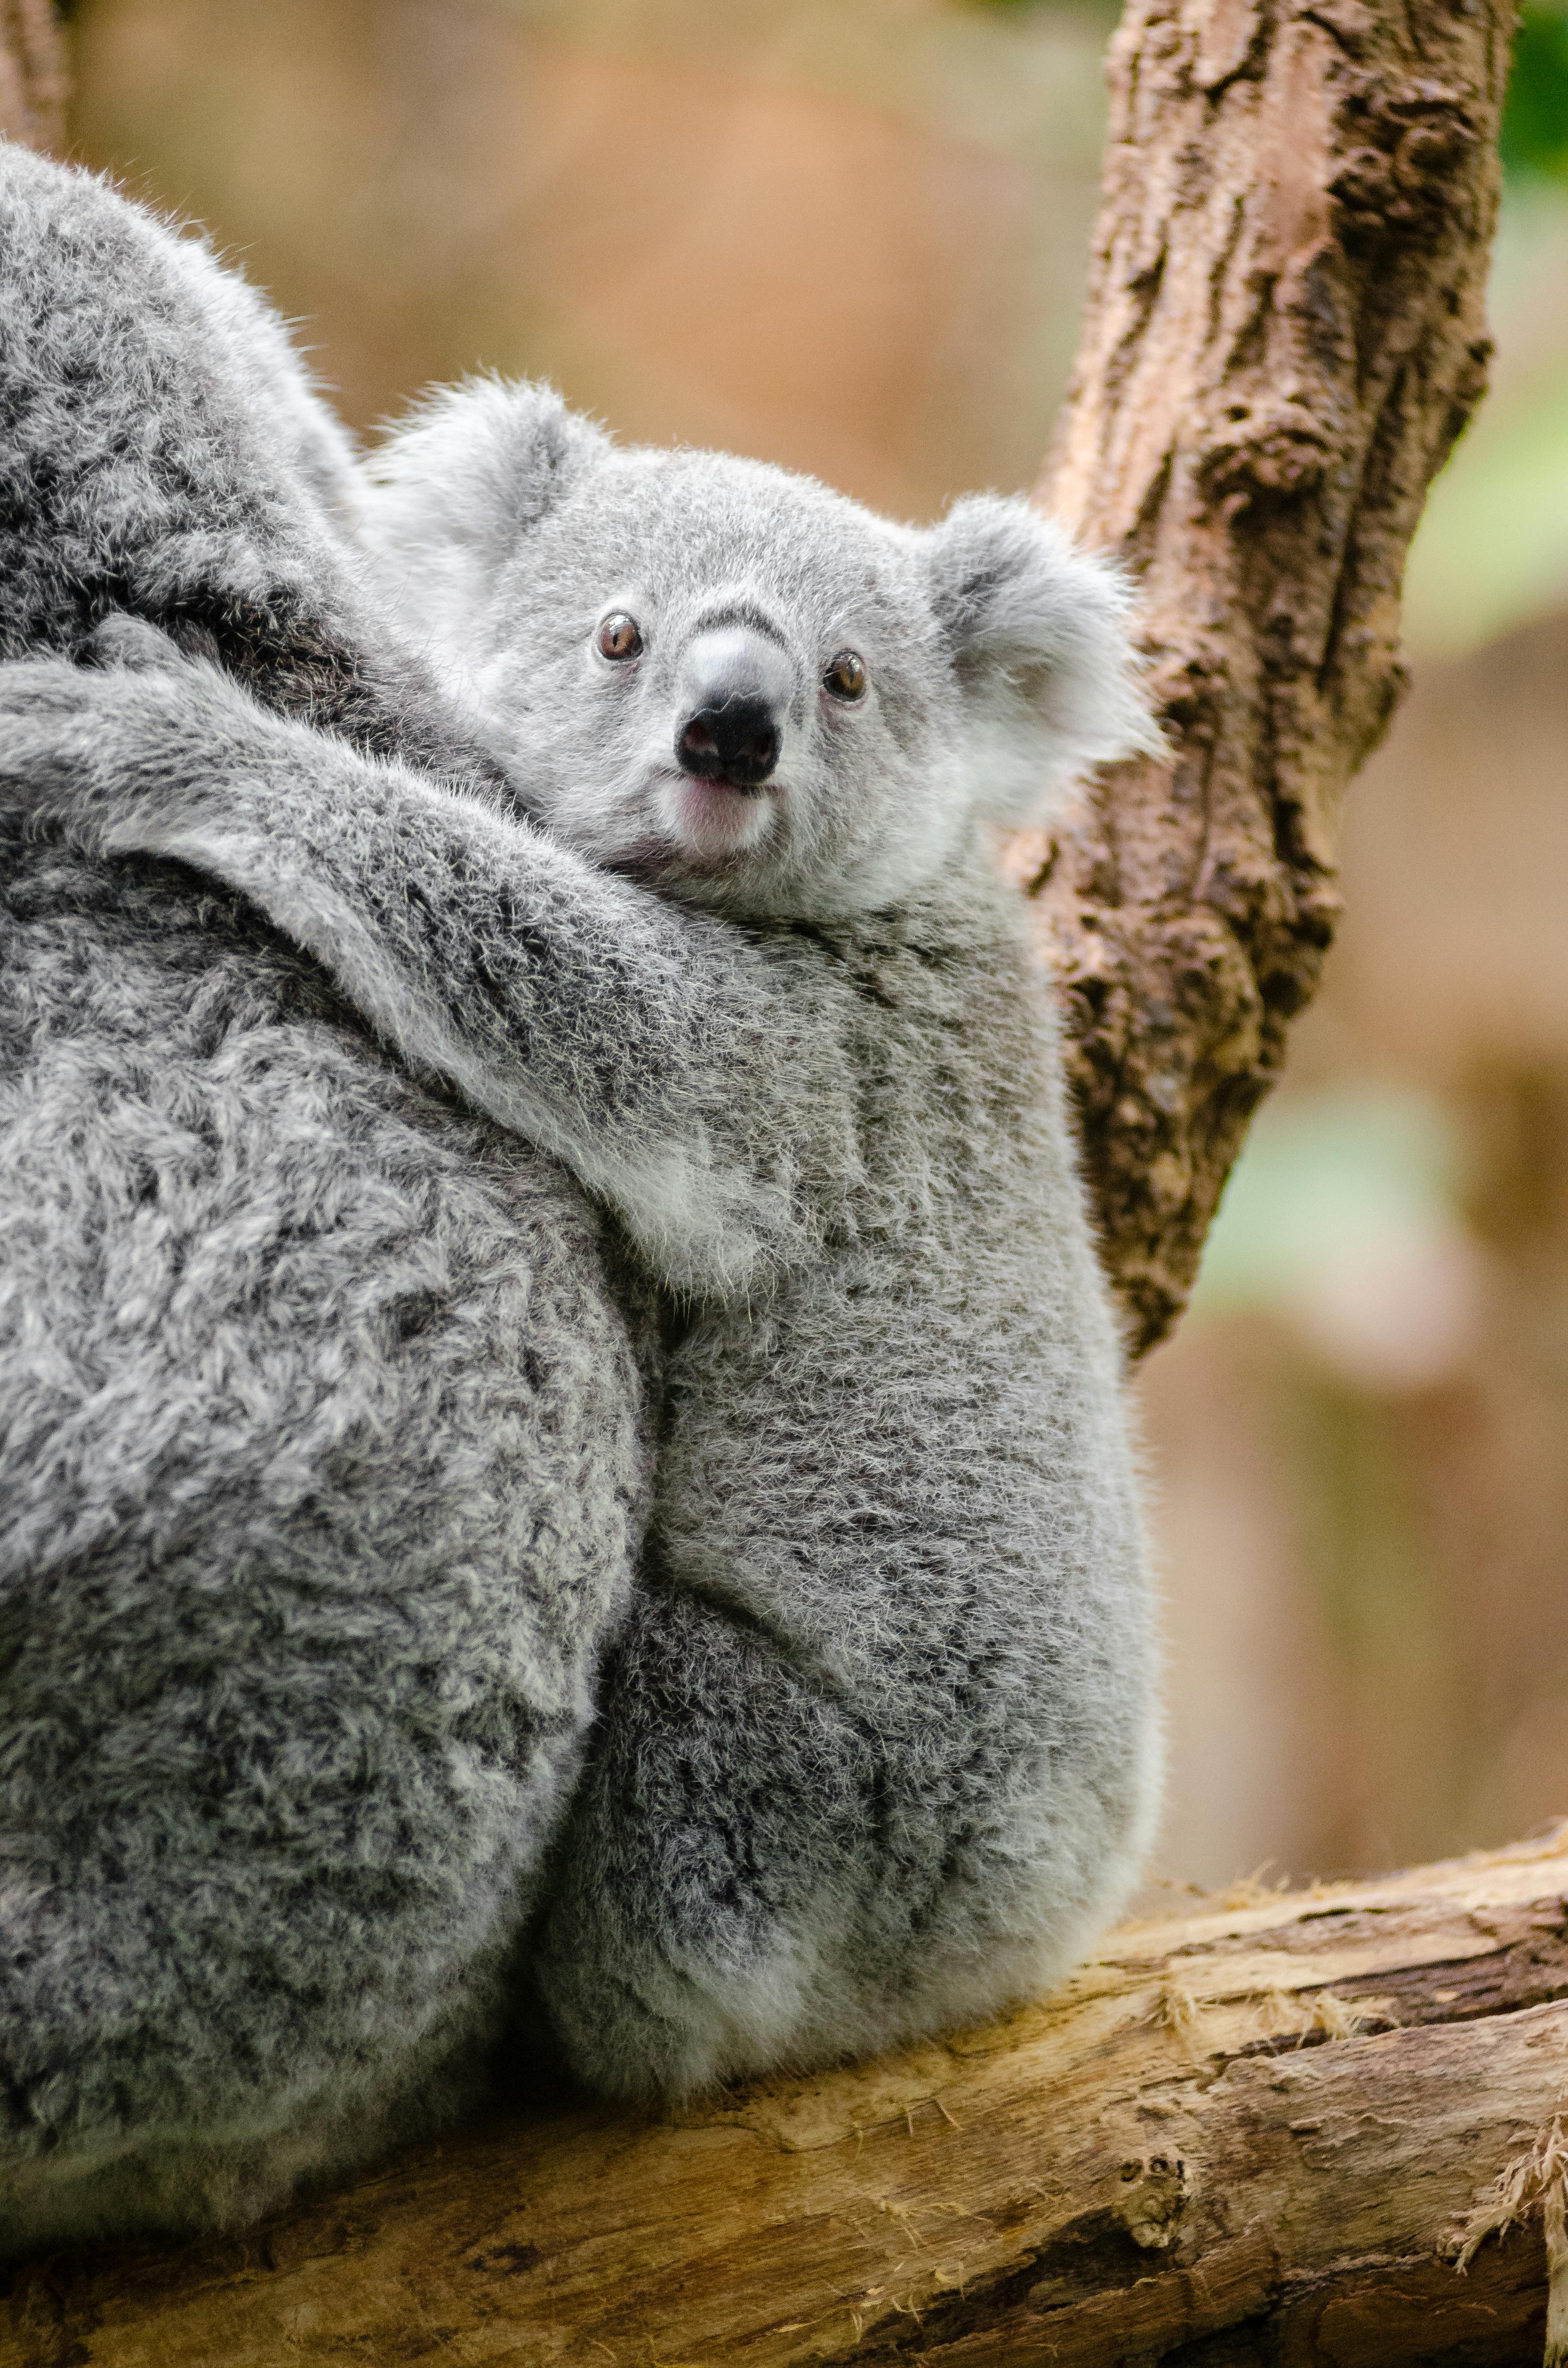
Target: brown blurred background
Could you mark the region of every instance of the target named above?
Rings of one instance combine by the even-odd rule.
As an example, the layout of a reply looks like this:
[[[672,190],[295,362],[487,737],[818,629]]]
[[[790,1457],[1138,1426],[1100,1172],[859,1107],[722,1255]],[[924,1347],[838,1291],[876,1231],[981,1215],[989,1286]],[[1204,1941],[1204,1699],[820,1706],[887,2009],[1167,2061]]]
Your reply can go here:
[[[1528,9],[1494,297],[1499,354],[1494,396],[1435,495],[1407,591],[1415,689],[1353,797],[1344,876],[1349,913],[1326,985],[1228,1193],[1190,1317],[1142,1381],[1169,1600],[1173,1774],[1162,1866],[1178,1879],[1340,1873],[1509,1838],[1568,1810],[1568,16],[1556,4]],[[367,428],[430,381],[481,367],[547,375],[631,438],[722,444],[808,470],[895,513],[926,518],[960,489],[1028,486],[1039,466],[1072,357],[1103,123],[1099,63],[1111,17],[1091,1],[806,0],[83,0],[74,13],[76,148],[159,205],[197,216],[296,319],[353,425]]]

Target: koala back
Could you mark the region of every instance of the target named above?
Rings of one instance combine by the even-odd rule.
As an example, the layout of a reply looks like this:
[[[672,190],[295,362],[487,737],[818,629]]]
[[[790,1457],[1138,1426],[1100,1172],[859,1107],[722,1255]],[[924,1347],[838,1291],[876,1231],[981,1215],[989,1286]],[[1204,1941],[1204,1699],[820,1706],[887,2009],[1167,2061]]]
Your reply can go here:
[[[90,860],[3,814],[0,839],[0,2248],[146,2220],[179,2225],[262,2210],[301,2176],[354,2159],[467,2094],[507,2011],[507,1975],[540,1864],[575,1775],[603,1638],[624,1610],[649,1490],[651,1332],[605,1224],[553,1162],[401,1070],[314,968],[240,901],[171,864]],[[337,514],[351,458],[266,308],[206,255],[85,175],[0,150],[0,652],[80,651],[105,617],[127,610],[222,660],[260,699],[485,787],[496,775],[355,586]]]
[[[646,1512],[651,1343],[617,1304],[600,1221],[552,1163],[407,1079],[299,958],[233,902],[149,863],[108,869],[0,834],[0,2248],[122,2222],[250,2216],[303,2174],[364,2157],[398,2130],[455,2111],[505,2021],[506,1976],[545,1850],[576,1776],[601,1639],[622,1614]]]

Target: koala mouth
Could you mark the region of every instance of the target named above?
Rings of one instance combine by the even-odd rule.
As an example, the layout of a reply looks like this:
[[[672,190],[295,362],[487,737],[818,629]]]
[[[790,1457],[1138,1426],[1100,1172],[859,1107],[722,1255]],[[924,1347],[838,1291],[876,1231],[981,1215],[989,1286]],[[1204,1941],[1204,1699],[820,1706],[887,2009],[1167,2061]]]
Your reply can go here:
[[[777,823],[777,783],[765,788],[733,781],[721,775],[679,770],[662,773],[656,784],[656,801],[665,834],[683,856],[707,864],[753,853],[773,836]]]

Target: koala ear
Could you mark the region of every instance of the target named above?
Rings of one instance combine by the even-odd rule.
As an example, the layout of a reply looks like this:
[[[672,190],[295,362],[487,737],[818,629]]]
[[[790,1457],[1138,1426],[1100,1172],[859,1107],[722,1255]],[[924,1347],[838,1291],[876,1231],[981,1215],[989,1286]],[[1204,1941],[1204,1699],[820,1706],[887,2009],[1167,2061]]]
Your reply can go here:
[[[472,626],[523,540],[582,473],[610,449],[610,438],[592,422],[572,411],[548,384],[486,377],[435,392],[398,426],[369,462],[360,521],[379,576],[410,618],[458,651],[467,644]]]
[[[982,495],[961,499],[926,538],[932,602],[964,700],[963,748],[978,809],[1008,823],[1047,820],[1082,771],[1096,763],[1160,747],[1160,736],[1148,706],[1131,635],[1133,595],[1115,565],[1077,550],[1064,531],[1020,500]]]

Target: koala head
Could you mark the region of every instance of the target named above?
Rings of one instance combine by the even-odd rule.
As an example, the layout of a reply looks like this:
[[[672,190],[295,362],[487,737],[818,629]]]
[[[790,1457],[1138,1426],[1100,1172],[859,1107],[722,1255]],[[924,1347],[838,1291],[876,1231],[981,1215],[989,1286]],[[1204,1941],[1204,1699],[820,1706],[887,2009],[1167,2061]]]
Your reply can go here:
[[[1119,576],[1018,500],[971,497],[928,530],[891,522],[812,482],[756,462],[703,452],[622,449],[544,387],[481,381],[438,396],[392,438],[376,462],[364,520],[376,573],[445,672],[465,677],[527,808],[597,861],[722,911],[827,918],[882,907],[938,875],[977,817],[1040,818],[1082,767],[1154,744],[1128,641],[1129,596]]]

